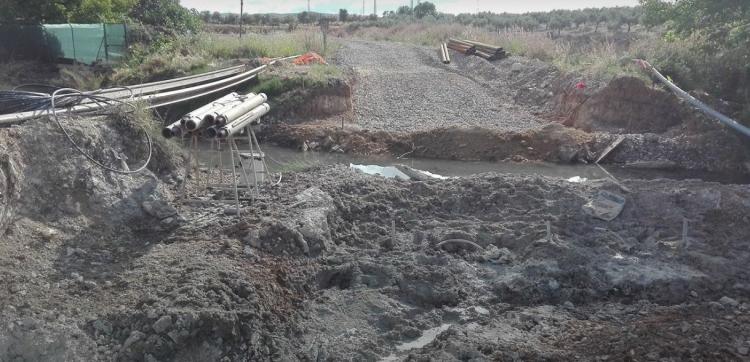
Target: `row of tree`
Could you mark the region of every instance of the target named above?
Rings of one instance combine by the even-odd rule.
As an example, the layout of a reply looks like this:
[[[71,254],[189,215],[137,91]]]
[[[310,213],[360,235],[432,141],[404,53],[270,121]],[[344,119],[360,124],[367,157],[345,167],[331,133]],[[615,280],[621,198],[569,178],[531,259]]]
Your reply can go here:
[[[410,21],[416,19],[430,18],[446,22],[455,22],[467,25],[497,29],[512,28],[519,28],[529,31],[539,30],[556,31],[579,28],[586,25],[591,25],[596,32],[601,28],[606,27],[612,30],[626,28],[629,33],[633,25],[641,23],[652,25],[654,19],[646,18],[642,7],[591,8],[580,10],[557,10],[549,12],[535,12],[520,14],[482,12],[477,14],[462,14],[456,15],[439,13],[435,5],[427,0],[412,7],[403,5],[394,11],[385,11],[382,15],[384,19]],[[298,23],[308,24],[317,23],[322,20],[346,22],[370,21],[379,19],[373,15],[363,16],[349,13],[347,9],[340,9],[338,16],[313,12],[304,12],[294,15],[244,14],[241,21],[245,24],[254,25],[274,25]],[[200,16],[204,22],[219,24],[237,24],[239,20],[239,14],[202,11]]]
[[[177,32],[199,31],[201,25],[200,18],[195,10],[189,10],[181,6],[178,0],[2,0],[0,14],[0,24],[18,23],[22,24],[88,23],[98,23],[103,22],[118,23],[134,21]]]

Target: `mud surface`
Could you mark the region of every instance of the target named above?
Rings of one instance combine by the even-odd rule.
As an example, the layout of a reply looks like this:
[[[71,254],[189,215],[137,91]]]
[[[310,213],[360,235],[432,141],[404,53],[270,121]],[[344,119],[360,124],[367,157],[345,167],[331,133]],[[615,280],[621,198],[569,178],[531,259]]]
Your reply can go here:
[[[241,217],[224,215],[225,204],[212,202],[212,194],[189,186],[190,197],[205,200],[199,207],[175,203],[180,177],[175,167],[131,177],[103,174],[64,146],[45,153],[47,144],[65,144],[52,125],[40,123],[0,132],[0,138],[16,165],[15,180],[24,180],[14,201],[10,224],[0,244],[0,357],[12,361],[103,360],[137,361],[364,360],[460,360],[545,359],[570,360],[608,358],[742,359],[749,346],[747,276],[750,194],[746,187],[690,181],[626,181],[629,194],[609,182],[570,183],[560,179],[490,174],[439,181],[397,181],[366,175],[345,167],[331,166],[285,175],[280,184],[266,187],[254,202],[245,201]],[[594,219],[583,208],[600,189],[620,193],[628,200],[623,211],[613,222]],[[116,129],[104,124],[91,129],[75,127],[75,134],[96,144],[102,138],[137,157],[137,145],[117,137]],[[682,234],[683,220],[688,220],[687,238]]]

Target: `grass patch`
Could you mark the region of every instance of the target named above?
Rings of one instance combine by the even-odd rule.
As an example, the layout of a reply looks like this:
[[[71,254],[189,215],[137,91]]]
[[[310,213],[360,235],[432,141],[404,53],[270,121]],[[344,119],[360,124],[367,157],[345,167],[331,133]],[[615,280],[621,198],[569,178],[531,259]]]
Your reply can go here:
[[[259,76],[259,83],[252,88],[253,93],[265,93],[270,97],[276,96],[295,89],[308,89],[325,88],[334,80],[339,80],[343,77],[343,73],[336,66],[315,64],[307,66],[283,67],[279,69],[272,69],[272,71],[264,73]]]
[[[203,33],[195,36],[182,36],[169,40],[161,41],[149,46],[136,45],[132,48],[128,59],[115,69],[109,80],[115,84],[130,84],[154,81],[195,74],[224,66],[236,59],[285,57],[313,51],[327,57],[335,52],[339,44],[329,37],[326,45],[323,44],[322,34],[298,31],[289,33],[280,33],[267,35],[253,34],[245,34],[241,39],[236,36]]]

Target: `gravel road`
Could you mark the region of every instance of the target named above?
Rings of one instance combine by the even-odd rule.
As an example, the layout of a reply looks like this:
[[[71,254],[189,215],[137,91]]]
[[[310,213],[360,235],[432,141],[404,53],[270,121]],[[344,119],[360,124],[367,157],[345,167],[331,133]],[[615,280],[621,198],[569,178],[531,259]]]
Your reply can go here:
[[[407,132],[454,126],[474,126],[511,131],[518,131],[538,126],[543,122],[528,110],[516,104],[509,88],[484,86],[464,75],[458,64],[444,65],[440,63],[435,49],[391,42],[347,41],[338,52],[335,63],[352,68],[357,78],[353,100],[356,122],[362,127],[368,129]],[[452,52],[453,57],[462,57],[458,53]]]

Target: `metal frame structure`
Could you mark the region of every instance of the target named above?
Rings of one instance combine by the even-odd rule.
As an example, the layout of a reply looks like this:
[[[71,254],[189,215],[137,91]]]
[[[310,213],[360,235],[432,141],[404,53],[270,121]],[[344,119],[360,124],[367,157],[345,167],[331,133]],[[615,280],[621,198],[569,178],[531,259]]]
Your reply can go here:
[[[241,200],[249,200],[252,204],[261,192],[261,183],[268,180],[268,169],[265,160],[265,155],[262,151],[252,126],[244,127],[245,136],[230,136],[224,139],[218,138],[211,139],[211,145],[208,150],[200,150],[198,135],[192,134],[183,138],[183,143],[189,139],[189,154],[185,172],[186,178],[182,186],[181,195],[181,200],[185,203],[199,201],[188,199],[187,181],[192,177],[199,189],[207,190],[211,189],[228,190],[233,191],[233,200],[225,199],[214,202],[230,202],[235,204],[236,210],[236,215],[241,216]],[[205,167],[205,178],[201,179],[202,169],[200,159],[209,160]],[[225,165],[224,153],[228,149],[229,147],[229,165]],[[241,149],[239,144],[243,144],[247,141],[247,149]],[[226,166],[231,167],[231,172],[227,172]],[[250,192],[243,198],[240,194]],[[249,166],[243,159],[249,159]],[[226,177],[231,177],[228,183]],[[239,174],[237,168],[241,169]]]

